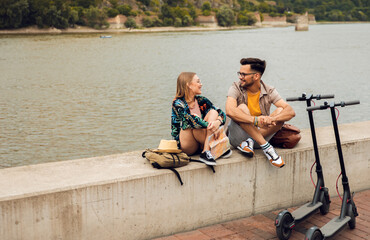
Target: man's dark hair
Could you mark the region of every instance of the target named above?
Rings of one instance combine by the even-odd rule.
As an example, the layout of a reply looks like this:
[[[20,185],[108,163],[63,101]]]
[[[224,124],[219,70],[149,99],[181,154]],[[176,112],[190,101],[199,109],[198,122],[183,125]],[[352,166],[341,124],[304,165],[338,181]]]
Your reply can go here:
[[[258,72],[259,72],[262,76],[264,72],[266,67],[266,61],[258,59],[259,58],[243,58],[240,60],[240,64],[243,65],[250,65],[252,70],[254,70]]]

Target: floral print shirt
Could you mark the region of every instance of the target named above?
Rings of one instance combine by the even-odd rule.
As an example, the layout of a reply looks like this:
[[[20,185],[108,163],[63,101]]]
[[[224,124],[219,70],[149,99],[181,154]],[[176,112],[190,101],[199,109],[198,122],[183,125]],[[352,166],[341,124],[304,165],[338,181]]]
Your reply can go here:
[[[226,120],[226,114],[220,109],[214,106],[210,100],[205,97],[201,96],[196,96],[197,101],[201,112],[201,117],[196,116],[191,114],[189,107],[187,103],[184,98],[178,98],[174,100],[172,105],[171,128],[171,134],[173,138],[179,142],[179,135],[181,129],[185,130],[191,128],[195,129],[204,128],[208,127],[208,122],[203,119],[212,108],[217,111],[219,115],[222,119],[222,124],[224,124]]]

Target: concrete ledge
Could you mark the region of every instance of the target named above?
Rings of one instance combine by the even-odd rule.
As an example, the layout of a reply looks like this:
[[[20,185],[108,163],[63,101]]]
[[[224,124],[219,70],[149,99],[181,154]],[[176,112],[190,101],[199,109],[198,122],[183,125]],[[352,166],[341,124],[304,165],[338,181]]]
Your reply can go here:
[[[194,163],[178,169],[184,182],[182,187],[171,171],[153,169],[147,161],[141,157],[141,151],[116,155],[3,169],[0,170],[0,239],[110,239],[148,239],[171,234],[252,215],[258,213],[299,204],[312,200],[313,188],[309,176],[309,171],[314,159],[311,138],[309,130],[303,130],[301,142],[293,149],[278,149],[286,161],[286,166],[279,170],[268,163],[260,150],[256,150],[256,155],[253,159],[246,158],[235,150],[231,158],[219,160],[214,174],[202,164]],[[370,121],[339,126],[343,151],[352,192],[370,189],[370,158],[366,150],[370,148]],[[336,149],[334,134],[331,127],[317,129],[318,142],[325,178],[325,182],[331,194],[335,194],[335,181],[340,171]]]

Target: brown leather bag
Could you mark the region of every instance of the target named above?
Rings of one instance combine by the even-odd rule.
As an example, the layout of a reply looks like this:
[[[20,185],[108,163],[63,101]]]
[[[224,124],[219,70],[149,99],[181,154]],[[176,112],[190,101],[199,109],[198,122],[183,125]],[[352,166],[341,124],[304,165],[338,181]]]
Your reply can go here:
[[[300,129],[290,124],[284,124],[280,130],[275,134],[269,142],[271,144],[276,147],[285,148],[291,148],[295,147],[298,142],[300,141],[301,137],[300,133]]]

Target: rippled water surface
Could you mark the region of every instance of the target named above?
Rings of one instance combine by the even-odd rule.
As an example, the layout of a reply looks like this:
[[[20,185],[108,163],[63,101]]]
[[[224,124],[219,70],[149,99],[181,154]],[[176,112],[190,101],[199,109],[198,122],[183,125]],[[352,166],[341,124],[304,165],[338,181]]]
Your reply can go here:
[[[335,93],[337,101],[359,99],[362,104],[340,109],[339,124],[344,123],[370,120],[369,88],[370,64],[370,24],[345,24],[341,25],[311,25],[309,32],[295,32],[293,27],[283,28],[205,32],[118,34],[109,39],[100,39],[98,35],[44,35],[22,36],[0,36],[0,167],[7,167],[120,153],[127,151],[156,147],[162,137],[170,140],[170,109],[176,86],[176,78],[181,71],[195,71],[203,82],[203,94],[223,109],[228,89],[232,82],[237,80],[236,73],[239,69],[239,60],[243,57],[254,56],[267,60],[267,69],[263,77],[264,81],[276,87],[284,98],[299,95],[303,92],[312,93]],[[304,103],[291,103],[298,115],[292,122],[300,128],[309,128]],[[329,111],[315,114],[316,126],[327,126],[331,124]]]

